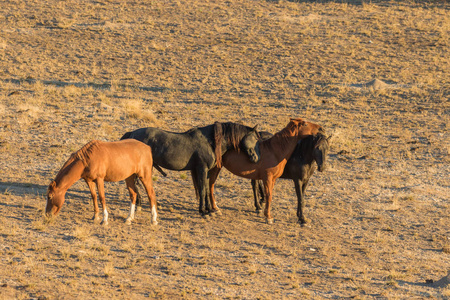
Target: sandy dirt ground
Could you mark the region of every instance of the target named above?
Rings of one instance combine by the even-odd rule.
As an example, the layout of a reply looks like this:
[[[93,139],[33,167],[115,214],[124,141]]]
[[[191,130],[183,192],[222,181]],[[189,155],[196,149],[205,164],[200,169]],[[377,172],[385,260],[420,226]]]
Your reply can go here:
[[[450,243],[450,158],[450,34],[450,7],[447,1],[235,1],[172,1],[75,1],[33,0],[29,1],[3,1],[0,6],[0,254],[0,299],[380,299],[449,299]],[[250,182],[222,170],[214,192],[223,215],[205,218],[199,215],[190,173],[169,171],[166,178],[155,171],[153,178],[159,206],[159,224],[152,227],[147,200],[131,226],[125,225],[130,203],[124,182],[105,184],[110,218],[107,228],[93,222],[92,203],[87,185],[79,180],[68,192],[60,214],[50,222],[44,222],[47,186],[71,154],[92,139],[116,141],[127,131],[150,126],[178,132],[220,121],[238,122],[274,133],[285,127],[291,117],[302,117],[323,126],[332,139],[327,171],[312,175],[306,198],[307,227],[300,227],[296,217],[296,198],[292,180],[276,181],[272,211],[275,221],[271,226],[254,211]]]

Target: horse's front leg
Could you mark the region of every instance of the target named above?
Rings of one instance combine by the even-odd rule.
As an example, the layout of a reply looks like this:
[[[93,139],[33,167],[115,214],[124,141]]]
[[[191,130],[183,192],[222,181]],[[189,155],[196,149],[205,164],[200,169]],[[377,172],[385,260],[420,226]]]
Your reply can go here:
[[[94,215],[92,220],[96,223],[100,221],[99,213],[99,209],[98,205],[97,196],[95,189],[95,183],[91,181],[87,181],[86,179],[86,182],[88,185],[91,195],[93,201],[94,211]]]
[[[125,222],[127,225],[131,225],[131,222],[134,220],[135,216],[136,204],[137,194],[136,181],[136,177],[137,176],[133,175],[126,179],[126,183],[130,198],[130,208],[129,215],[126,220]]]
[[[300,180],[298,179],[293,179],[296,193],[298,202],[297,211],[298,223],[302,226],[303,226],[307,223],[305,218],[304,215],[304,207],[305,205],[303,197],[303,190],[300,186]]]
[[[198,188],[199,204],[199,211],[202,216],[206,215],[210,210],[210,204],[208,200],[208,192],[207,175],[207,170],[204,166],[197,168],[196,172],[192,172],[193,176],[196,175],[194,180],[196,180],[196,187]]]
[[[274,181],[273,178],[269,177],[263,181],[265,192],[266,201],[264,213],[266,220],[268,224],[273,224],[274,220],[271,215],[270,210],[270,208],[272,200],[272,194],[274,185]]]
[[[96,180],[97,188],[100,200],[102,204],[103,212],[103,218],[101,223],[102,225],[107,226],[108,224],[108,213],[106,205],[105,193],[104,188],[104,182],[103,178],[99,178]]]
[[[211,206],[211,212],[220,215],[222,214],[216,203],[214,195],[214,186],[220,172],[221,168],[215,167],[208,172],[209,178],[209,198]]]
[[[144,178],[141,178],[141,182],[142,182],[146,190],[149,200],[150,204],[152,221],[152,225],[156,225],[158,224],[157,219],[157,205],[156,196],[154,191],[153,184],[151,176],[151,172],[150,171],[150,175]]]

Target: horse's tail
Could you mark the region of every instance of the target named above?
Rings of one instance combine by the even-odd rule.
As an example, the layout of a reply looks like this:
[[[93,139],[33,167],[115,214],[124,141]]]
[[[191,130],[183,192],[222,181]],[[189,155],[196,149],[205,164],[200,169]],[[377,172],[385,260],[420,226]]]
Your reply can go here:
[[[164,172],[160,166],[154,163],[153,166],[153,167],[157,170],[165,177],[167,177],[167,173]]]
[[[129,139],[131,137],[132,133],[133,132],[128,132],[124,134],[120,139],[121,140],[125,139]]]

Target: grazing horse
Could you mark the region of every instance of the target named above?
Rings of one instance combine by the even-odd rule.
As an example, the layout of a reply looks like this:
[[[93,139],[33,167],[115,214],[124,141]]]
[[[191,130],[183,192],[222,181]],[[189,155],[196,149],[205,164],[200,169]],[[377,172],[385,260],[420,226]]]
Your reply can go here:
[[[134,213],[137,190],[135,184],[136,177],[140,179],[146,189],[150,202],[152,217],[152,223],[157,225],[156,199],[152,182],[152,168],[153,162],[151,148],[147,145],[141,142],[134,140],[129,140],[113,142],[104,142],[93,140],[85,145],[79,150],[73,153],[63,166],[56,176],[55,180],[51,182],[48,188],[46,211],[47,216],[56,215],[60,210],[65,200],[65,195],[68,189],[77,181],[81,178],[85,180],[89,187],[93,201],[94,207],[94,221],[99,221],[99,211],[95,186],[96,183],[103,210],[103,216],[102,225],[108,225],[108,214],[106,206],[104,187],[104,181],[111,182],[125,180],[130,194],[131,204],[129,217],[126,219],[129,225],[134,218]]]
[[[272,192],[275,182],[282,174],[287,161],[291,156],[299,140],[308,136],[316,134],[323,130],[319,125],[300,119],[291,119],[287,126],[272,137],[264,141],[259,142],[255,148],[259,152],[260,158],[257,163],[250,162],[247,155],[237,151],[228,151],[223,157],[223,166],[231,172],[241,177],[257,180],[262,180],[264,185],[264,191],[267,196],[264,214],[268,223],[272,225],[273,221],[270,212],[270,206],[272,199]],[[220,171],[220,167],[216,167],[209,172],[210,181],[209,179],[210,198],[213,211],[219,211],[215,201],[213,193],[214,189],[214,184]]]
[[[316,169],[317,168],[319,172],[324,172],[326,160],[329,148],[329,141],[331,137],[327,137],[321,133],[316,134],[318,135],[309,136],[299,141],[292,155],[287,162],[283,172],[280,178],[291,179],[293,180],[298,202],[297,210],[298,222],[303,226],[307,223],[304,214],[304,203],[305,191],[310,178]],[[261,181],[252,180],[252,186],[256,210],[261,211],[261,204],[264,200],[264,192]],[[260,135],[263,140],[270,138],[272,134],[265,132],[260,132]],[[258,194],[261,194],[261,198],[258,202]]]
[[[199,197],[199,212],[204,215],[210,212],[209,188],[207,180],[208,176],[208,171],[217,165],[221,165],[223,155],[229,150],[239,151],[241,144],[241,140],[245,138],[246,144],[241,147],[246,149],[246,159],[256,162],[259,158],[256,150],[254,149],[259,138],[257,134],[256,127],[252,128],[247,126],[229,122],[223,123],[216,122],[215,124],[208,125],[204,127],[193,128],[183,133],[170,132],[156,128],[151,127],[138,129],[134,131],[125,133],[121,139],[135,139],[143,142],[149,145],[152,150],[154,165],[159,171],[161,166],[166,169],[178,171],[186,170],[190,170],[197,196]]]

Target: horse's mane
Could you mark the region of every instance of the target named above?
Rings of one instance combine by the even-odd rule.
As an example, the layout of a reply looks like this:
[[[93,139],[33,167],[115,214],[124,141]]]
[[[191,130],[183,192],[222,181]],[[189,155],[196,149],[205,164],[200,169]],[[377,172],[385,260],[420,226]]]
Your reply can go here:
[[[99,143],[101,143],[101,142],[97,140],[93,140],[83,146],[82,148],[75,152],[71,154],[70,158],[66,161],[61,169],[57,175],[54,181],[58,181],[62,176],[64,174],[67,172],[66,168],[76,160],[80,160],[83,164],[86,167],[93,151],[97,148]]]
[[[83,147],[71,155],[73,156],[82,162],[85,167],[88,163],[92,154],[98,147],[98,146],[101,142],[97,140],[93,140],[84,145]]]
[[[280,147],[282,152],[291,142],[292,138],[293,137],[292,132],[293,131],[295,126],[296,126],[294,122],[289,122],[287,126],[280,131],[276,133],[270,138],[261,142],[261,145],[267,147],[272,144],[272,143],[274,136],[277,140],[277,144],[279,148]]]
[[[319,145],[323,142],[327,142],[327,136],[325,135],[323,130],[319,130],[319,133],[307,137],[301,140],[299,144],[301,154],[302,153],[312,153],[315,147]]]
[[[224,139],[227,145],[231,145],[233,149],[239,151],[240,149],[239,145],[242,138],[249,132],[248,127],[243,125],[230,122],[223,123],[215,122],[214,125],[214,134],[215,148],[214,150],[216,158],[217,167],[222,168],[222,142]]]

